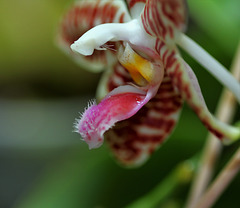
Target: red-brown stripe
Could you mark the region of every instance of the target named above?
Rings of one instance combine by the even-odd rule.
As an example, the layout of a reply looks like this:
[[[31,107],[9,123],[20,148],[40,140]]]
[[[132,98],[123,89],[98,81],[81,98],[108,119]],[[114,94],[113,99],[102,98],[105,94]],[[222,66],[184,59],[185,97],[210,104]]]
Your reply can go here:
[[[152,1],[147,1],[143,14],[142,13],[141,18],[143,26],[147,33],[162,39],[162,40],[167,41],[171,40],[175,38],[176,31],[178,30],[182,31],[184,28],[186,21],[186,11],[185,0],[150,0]]]
[[[139,164],[145,161],[148,157],[169,135],[172,131],[176,123],[182,104],[182,99],[178,93],[174,91],[169,77],[165,76],[156,96],[152,99],[135,115],[131,118],[121,122],[117,123],[115,127],[107,132],[106,137],[107,141],[112,149],[114,154],[118,160],[122,163],[126,165],[134,165]]]

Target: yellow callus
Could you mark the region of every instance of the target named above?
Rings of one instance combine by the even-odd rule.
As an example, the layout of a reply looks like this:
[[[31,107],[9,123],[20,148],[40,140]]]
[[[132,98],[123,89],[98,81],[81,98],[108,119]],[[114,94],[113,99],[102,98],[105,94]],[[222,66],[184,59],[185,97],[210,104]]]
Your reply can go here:
[[[127,44],[124,50],[122,47],[119,51],[118,58],[119,62],[128,70],[130,74],[133,79],[138,85],[143,86],[152,81],[154,77],[154,68],[152,63],[146,59],[143,58],[134,51],[133,51],[131,47]]]

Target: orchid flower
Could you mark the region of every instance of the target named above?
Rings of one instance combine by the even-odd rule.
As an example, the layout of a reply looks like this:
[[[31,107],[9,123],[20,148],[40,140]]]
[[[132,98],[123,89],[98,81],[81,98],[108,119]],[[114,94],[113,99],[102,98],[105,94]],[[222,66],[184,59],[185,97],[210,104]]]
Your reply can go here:
[[[206,52],[186,37],[183,33],[186,27],[187,13],[185,0],[129,0],[125,1],[117,0],[88,1],[83,0],[74,4],[65,15],[62,21],[58,38],[61,47],[82,66],[96,72],[100,72],[105,69],[97,91],[98,102],[91,102],[86,110],[76,122],[76,131],[80,133],[83,140],[88,144],[90,149],[101,146],[105,138],[117,159],[123,164],[130,166],[141,165],[169,136],[173,130],[178,120],[182,106],[184,100],[193,109],[206,128],[221,140],[228,143],[237,140],[240,136],[240,129],[225,124],[216,119],[208,110],[201,92],[196,76],[190,67],[183,59],[178,51],[177,43],[188,52],[192,54],[192,46],[198,52],[192,55],[203,64],[207,58],[210,66],[205,66],[224,84],[237,94],[240,87],[227,71],[216,72],[214,67],[219,66]]]

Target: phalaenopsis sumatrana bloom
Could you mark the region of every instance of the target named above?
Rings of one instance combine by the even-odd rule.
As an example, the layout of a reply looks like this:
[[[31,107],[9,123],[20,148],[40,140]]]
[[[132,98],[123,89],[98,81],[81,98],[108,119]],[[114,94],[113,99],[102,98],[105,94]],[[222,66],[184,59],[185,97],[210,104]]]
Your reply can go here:
[[[206,106],[196,77],[189,65],[183,60],[178,50],[177,45],[182,37],[185,30],[187,17],[186,2],[182,0],[126,0],[99,0],[93,1],[83,0],[74,4],[65,15],[61,23],[58,39],[59,45],[79,63],[94,72],[104,72],[97,91],[97,102],[91,103],[76,124],[76,130],[91,149],[100,146],[105,138],[117,159],[125,165],[141,165],[153,151],[157,149],[164,140],[168,138],[177,123],[183,102],[186,101],[206,127],[210,131],[223,141],[234,141],[240,137],[240,129],[224,124],[211,115]],[[239,90],[239,84],[233,79],[234,90]]]

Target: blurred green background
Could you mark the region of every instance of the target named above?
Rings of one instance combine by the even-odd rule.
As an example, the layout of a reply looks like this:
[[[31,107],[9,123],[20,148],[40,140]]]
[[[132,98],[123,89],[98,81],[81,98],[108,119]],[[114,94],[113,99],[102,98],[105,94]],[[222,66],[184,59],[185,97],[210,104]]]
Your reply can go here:
[[[186,105],[183,110],[182,115],[176,130],[169,140],[156,152],[144,166],[136,169],[126,169],[119,166],[112,158],[107,147],[104,146],[96,150],[89,151],[87,145],[81,141],[79,135],[72,133],[74,119],[78,117],[78,112],[82,112],[89,99],[93,98],[100,75],[82,70],[59,50],[56,46],[54,40],[60,18],[66,9],[73,1],[59,0],[0,0],[0,147],[0,208],[12,207],[19,208],[61,208],[70,207],[75,208],[122,207],[148,192],[166,177],[174,168],[176,164],[193,156],[200,151],[204,144],[207,132],[193,112]],[[202,46],[229,69],[240,37],[240,0],[188,0],[189,6],[189,18],[187,34]],[[214,113],[222,87],[213,77],[183,52],[184,58],[192,67],[199,79],[200,84],[209,109]],[[240,207],[239,196],[240,178],[238,173],[237,177],[214,207]],[[183,204],[190,184],[178,186],[170,198],[165,201],[160,207],[178,207]],[[239,142],[231,146],[225,148],[217,168],[220,169],[230,157],[239,145]],[[239,119],[239,106],[234,120]]]

